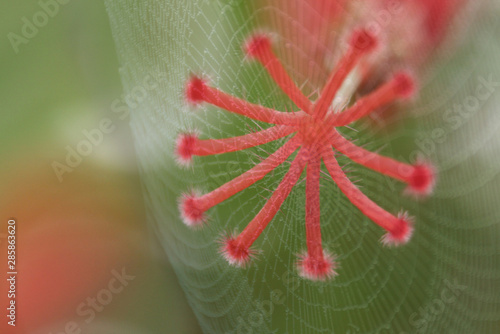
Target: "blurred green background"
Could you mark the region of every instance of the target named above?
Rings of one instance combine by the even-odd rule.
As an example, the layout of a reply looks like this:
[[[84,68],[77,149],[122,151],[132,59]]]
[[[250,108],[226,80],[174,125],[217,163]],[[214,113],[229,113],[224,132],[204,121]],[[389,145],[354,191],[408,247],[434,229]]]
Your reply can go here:
[[[5,321],[0,325],[1,333],[57,333],[66,331],[68,324],[75,323],[85,333],[198,333],[199,329],[182,291],[154,235],[148,231],[133,146],[126,114],[113,112],[113,106],[124,106],[117,59],[104,4],[100,1],[72,1],[51,9],[55,15],[40,17],[41,4],[35,0],[2,2],[0,57],[0,98],[2,102],[0,129],[0,236],[5,237],[7,219],[15,217],[18,227],[18,320],[16,328],[5,327]],[[114,274],[123,270],[134,279],[120,292],[112,294],[112,301],[105,291]],[[42,26],[31,32],[33,37],[13,48],[13,33],[21,36],[25,18],[31,22],[39,19]],[[79,146],[89,154],[75,160],[75,165],[58,176],[54,168],[64,165],[69,151]],[[88,297],[107,302],[95,307],[95,318],[83,314],[90,309]],[[85,131],[95,134],[95,144],[85,147]],[[6,302],[6,289],[2,278],[0,297],[2,309]],[[110,124],[109,133],[96,132],[104,119]],[[0,248],[3,255],[6,243],[1,238]],[[1,273],[6,273],[2,257]]]

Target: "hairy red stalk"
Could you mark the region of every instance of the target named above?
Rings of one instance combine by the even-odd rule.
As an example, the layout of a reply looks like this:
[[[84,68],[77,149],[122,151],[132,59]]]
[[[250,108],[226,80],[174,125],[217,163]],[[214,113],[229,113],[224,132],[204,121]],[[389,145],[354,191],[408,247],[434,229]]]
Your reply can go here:
[[[267,36],[262,34],[258,34],[249,38],[245,45],[245,50],[248,55],[249,56],[258,60],[266,69],[276,83],[299,108],[310,114],[312,110],[312,104],[296,85],[287,72],[280,61],[274,53],[271,47],[271,42]]]
[[[204,80],[197,77],[192,77],[186,86],[186,97],[189,102],[193,104],[197,104],[201,102],[206,102],[231,112],[245,116],[252,119],[272,124],[289,125],[299,125],[305,113],[296,112],[281,112],[245,101],[218,90],[207,85]]]
[[[345,80],[362,58],[362,57],[371,52],[376,48],[378,42],[374,36],[366,30],[357,30],[352,34],[347,52],[343,56],[335,68],[331,73],[324,88],[323,89],[319,98],[315,104],[313,114],[318,119],[324,118],[335,96]]]
[[[221,252],[230,264],[241,266],[248,262],[250,253],[249,249],[274,217],[285,200],[289,195],[292,189],[298,181],[307,161],[306,162],[304,151],[302,149],[292,163],[289,170],[277,188],[273,193],[271,197],[260,211],[239,235],[235,238],[231,238],[227,239],[225,244],[221,248]]]
[[[431,164],[420,161],[414,165],[410,165],[366,150],[357,146],[343,137],[336,131],[332,133],[331,142],[332,146],[341,153],[345,155],[355,162],[380,173],[402,181],[409,185],[405,191],[411,194],[424,196],[431,194],[435,183],[435,172],[434,168]]]
[[[314,157],[309,162],[307,166],[306,193],[306,225],[307,247],[309,255],[310,256],[317,259],[322,259],[323,253],[321,240],[320,217],[320,198],[319,194],[320,188],[320,157]]]
[[[342,170],[335,158],[332,150],[328,150],[323,153],[323,158],[325,165],[333,180],[348,199],[365,215],[378,225],[389,232],[382,240],[385,244],[392,245],[397,245],[405,243],[410,239],[413,229],[411,220],[405,215],[394,216],[380,207],[365,195],[350,181]]]
[[[205,212],[212,207],[220,203],[239,192],[255,183],[285,161],[301,144],[296,137],[294,137],[274,153],[251,169],[211,192],[201,196],[194,194],[184,195],[180,203],[180,209],[185,223],[189,226],[198,226],[206,221],[206,217]]]
[[[253,133],[247,134],[242,136],[220,139],[213,139],[201,140],[196,133],[188,133],[180,134],[177,140],[176,149],[177,154],[182,163],[187,164],[191,162],[193,156],[203,156],[227,153],[237,151],[264,144],[282,138],[295,132],[295,128],[287,126],[278,125],[267,129]]]
[[[370,94],[358,100],[354,106],[340,113],[334,114],[333,127],[345,126],[367,115],[378,108],[388,105],[402,98],[406,99],[411,97],[415,90],[415,85],[413,80],[409,73],[401,72],[396,74],[393,78]]]
[[[334,270],[336,265],[333,261],[333,257],[323,250],[321,237],[320,214],[320,186],[321,156],[313,156],[309,161],[307,166],[306,187],[306,231],[307,253],[300,256],[300,259],[297,264],[300,276],[313,280],[324,280],[332,277],[336,275]]]

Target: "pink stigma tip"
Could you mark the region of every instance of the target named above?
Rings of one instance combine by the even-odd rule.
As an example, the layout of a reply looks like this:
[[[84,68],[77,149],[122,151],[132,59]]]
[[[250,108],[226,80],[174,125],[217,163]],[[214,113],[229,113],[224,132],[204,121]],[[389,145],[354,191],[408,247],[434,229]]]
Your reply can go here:
[[[374,50],[378,45],[378,41],[376,37],[366,29],[358,29],[360,30],[355,30],[352,34],[350,38],[350,44],[356,49],[365,52],[370,52]]]
[[[405,191],[406,193],[417,196],[428,196],[433,192],[436,181],[436,175],[435,168],[432,164],[425,162],[420,162],[415,164],[410,180],[409,184]]]
[[[206,218],[205,211],[200,208],[198,201],[199,194],[193,192],[189,194],[184,194],[181,198],[179,205],[179,209],[184,223],[188,226],[193,228],[200,227],[206,222]]]
[[[261,50],[267,49],[271,47],[271,42],[269,38],[269,37],[264,34],[257,34],[252,36],[247,40],[247,41],[244,46],[244,50],[248,56],[255,57],[258,55]]]
[[[175,152],[177,156],[179,162],[184,165],[188,165],[191,163],[195,148],[198,138],[196,134],[190,133],[180,134],[177,139]]]
[[[397,246],[405,244],[410,240],[413,232],[413,218],[409,217],[407,213],[400,213],[398,216],[397,226],[391,231],[390,231],[383,236],[381,240],[382,243],[387,246]]]
[[[325,251],[322,258],[314,258],[310,256],[306,253],[302,255],[300,255],[297,264],[299,275],[304,278],[314,281],[324,281],[332,278],[336,276],[337,274],[334,269],[336,269],[337,265],[334,261],[334,257]]]
[[[231,237],[227,237],[222,241],[222,245],[220,251],[229,264],[238,267],[245,267],[250,261],[254,256],[254,252],[248,248],[243,247],[239,243],[235,238]]]
[[[416,84],[414,79],[409,73],[405,72],[400,72],[396,74],[393,78],[396,92],[400,97],[406,99],[411,98],[415,94],[416,88]]]
[[[192,76],[186,85],[185,95],[188,102],[193,104],[197,104],[203,101],[204,97],[204,91],[206,87],[206,84],[204,80],[198,77],[194,76]]]

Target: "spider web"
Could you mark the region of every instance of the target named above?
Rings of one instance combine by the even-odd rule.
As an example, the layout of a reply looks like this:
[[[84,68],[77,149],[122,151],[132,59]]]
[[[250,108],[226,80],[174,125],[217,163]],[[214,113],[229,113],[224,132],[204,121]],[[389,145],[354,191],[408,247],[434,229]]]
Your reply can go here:
[[[249,1],[156,1],[106,0],[120,62],[125,94],[132,94],[143,86],[146,77],[153,78],[156,88],[147,90],[147,101],[131,108],[131,122],[151,225],[159,237],[203,330],[208,333],[493,333],[500,325],[500,174],[500,86],[473,111],[459,113],[455,106],[466,106],[476,94],[481,78],[500,82],[498,7],[485,12],[466,32],[465,42],[429,70],[416,104],[401,109],[405,120],[389,130],[361,122],[343,133],[367,148],[409,162],[413,153],[423,153],[439,166],[439,184],[433,196],[422,203],[402,196],[403,185],[340,158],[350,178],[371,198],[388,211],[396,213],[403,207],[416,217],[416,231],[409,245],[396,249],[385,248],[379,242],[382,231],[358,211],[325,175],[321,182],[321,223],[325,248],[338,255],[339,276],[331,281],[320,283],[299,279],[295,267],[296,255],[305,248],[305,182],[300,182],[254,246],[263,251],[248,269],[231,268],[218,253],[217,241],[223,232],[241,231],[262,207],[288,169],[287,162],[261,181],[210,210],[210,223],[200,231],[189,230],[179,219],[177,197],[192,186],[203,191],[209,191],[236,177],[283,144],[283,140],[240,152],[195,159],[193,168],[183,169],[176,165],[173,150],[177,134],[188,129],[199,129],[205,138],[221,138],[245,134],[266,126],[207,105],[193,112],[183,101],[183,87],[190,73],[203,73],[211,78],[211,84],[231,94],[281,110],[293,108],[260,65],[244,62],[240,43],[257,28],[273,29],[287,21],[286,15],[274,6],[255,6]],[[286,67],[308,93],[315,93],[311,83],[294,71],[294,61],[300,57],[301,49],[277,38],[278,56],[289,55]],[[262,17],[272,17],[265,23]]]

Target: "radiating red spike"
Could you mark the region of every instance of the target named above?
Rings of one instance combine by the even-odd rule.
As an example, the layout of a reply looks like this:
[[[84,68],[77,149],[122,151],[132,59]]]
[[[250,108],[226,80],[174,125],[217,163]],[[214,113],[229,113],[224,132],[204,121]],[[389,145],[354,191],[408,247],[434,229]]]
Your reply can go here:
[[[247,101],[237,98],[212,87],[208,86],[204,80],[194,76],[186,83],[186,99],[192,104],[198,104],[202,102],[206,102],[231,112],[245,116],[255,120],[262,121],[267,123],[293,126],[301,123],[302,118],[308,115],[302,112],[282,112],[251,103]]]
[[[260,131],[241,136],[221,139],[211,139],[201,140],[196,133],[190,133],[180,134],[178,137],[175,151],[179,161],[184,164],[189,164],[194,156],[203,156],[227,153],[242,150],[267,143],[284,137],[296,131],[293,127],[277,125],[265,130]]]
[[[321,237],[320,214],[320,178],[321,158],[318,156],[311,159],[307,165],[306,184],[306,229],[307,253],[301,255],[297,264],[300,276],[313,280],[325,280],[336,275],[335,271],[336,265],[333,261],[333,257],[323,250]]]
[[[407,99],[414,95],[415,89],[415,84],[414,80],[408,72],[398,72],[391,80],[380,87],[370,94],[358,100],[354,106],[340,113],[333,115],[333,126],[345,126],[365,116],[379,108],[390,104],[400,99]]]
[[[357,30],[352,33],[348,50],[343,56],[328,78],[327,82],[314,106],[313,116],[319,119],[324,118],[337,92],[347,77],[363,57],[374,50],[377,46],[378,42],[375,36],[365,29]]]
[[[252,253],[250,248],[276,214],[284,201],[288,196],[300,177],[307,161],[304,158],[304,151],[301,150],[291,165],[289,170],[271,197],[260,211],[241,233],[235,238],[230,238],[226,239],[225,243],[221,248],[221,252],[230,264],[238,266],[244,266],[248,261]]]
[[[409,184],[405,192],[419,196],[431,195],[435,184],[435,169],[430,163],[418,161],[415,165],[410,165],[366,150],[350,142],[335,131],[336,132],[332,132],[331,143],[336,150],[345,155],[355,162],[380,173],[394,178]]]
[[[272,51],[270,38],[265,35],[261,34],[257,34],[250,37],[247,41],[244,46],[247,55],[258,60],[266,69],[276,83],[291,100],[301,109],[310,114],[312,110],[312,104],[296,85],[284,68],[281,62]]]
[[[360,211],[378,225],[386,230],[389,233],[383,237],[382,242],[387,245],[398,245],[403,244],[409,241],[413,230],[412,221],[406,214],[401,214],[397,217],[387,212],[372,201],[357,188],[347,177],[342,170],[335,158],[332,150],[327,150],[323,155],[323,159],[328,170],[333,180],[339,188]]]
[[[283,163],[300,145],[297,137],[294,137],[279,149],[253,168],[242,174],[229,182],[207,194],[200,196],[190,195],[184,195],[181,199],[179,206],[182,216],[187,226],[202,225],[206,218],[204,213],[209,209],[255,183],[266,175],[275,168]]]

